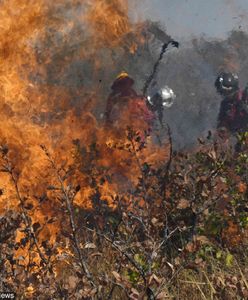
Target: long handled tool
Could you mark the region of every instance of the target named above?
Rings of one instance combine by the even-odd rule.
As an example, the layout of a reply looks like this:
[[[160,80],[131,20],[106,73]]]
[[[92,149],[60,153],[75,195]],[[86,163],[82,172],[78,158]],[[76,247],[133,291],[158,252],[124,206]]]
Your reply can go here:
[[[159,121],[161,125],[162,129],[163,127],[163,113],[164,107],[169,107],[172,105],[175,98],[176,97],[172,89],[171,89],[167,86],[166,86],[162,88],[153,95],[149,95],[148,97],[147,92],[150,86],[158,71],[158,68],[162,60],[164,55],[168,49],[170,44],[171,45],[177,48],[179,47],[179,43],[175,41],[171,41],[168,43],[163,44],[160,54],[158,58],[153,67],[152,71],[150,75],[147,79],[144,85],[143,92],[143,94],[152,110],[157,112]]]
[[[155,63],[153,67],[153,69],[150,75],[147,79],[144,85],[143,90],[143,95],[146,96],[147,96],[147,92],[149,87],[151,83],[155,77],[157,73],[157,71],[161,61],[162,61],[164,54],[167,52],[169,45],[173,45],[172,46],[177,48],[179,47],[179,43],[176,41],[172,40],[167,43],[163,44],[159,57]]]

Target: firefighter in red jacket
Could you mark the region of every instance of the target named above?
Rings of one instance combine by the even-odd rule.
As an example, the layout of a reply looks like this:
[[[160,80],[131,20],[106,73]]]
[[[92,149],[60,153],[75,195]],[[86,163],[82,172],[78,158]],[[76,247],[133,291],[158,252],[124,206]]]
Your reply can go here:
[[[222,100],[218,117],[218,121],[217,128],[224,128],[232,134],[244,132],[248,130],[248,87],[244,91],[240,90],[239,85],[238,76],[234,74],[230,73],[222,72],[217,78],[215,82],[215,86],[218,93],[224,98]]]
[[[155,114],[149,106],[149,102],[147,101],[146,97],[138,95],[134,89],[133,90],[134,80],[125,72],[121,72],[117,77],[113,83],[111,87],[112,91],[108,98],[107,103],[105,115],[106,117],[106,124],[112,127],[126,129],[128,126],[135,130],[144,131],[149,131],[155,118]]]

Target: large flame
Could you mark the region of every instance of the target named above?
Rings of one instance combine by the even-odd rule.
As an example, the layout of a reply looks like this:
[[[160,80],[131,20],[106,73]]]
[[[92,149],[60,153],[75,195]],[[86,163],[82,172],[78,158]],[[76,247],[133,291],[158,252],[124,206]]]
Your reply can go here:
[[[53,191],[58,184],[57,179],[47,158],[39,145],[45,145],[58,168],[62,166],[69,168],[73,166],[71,174],[67,180],[69,184],[80,185],[80,189],[75,198],[75,204],[88,208],[92,207],[91,199],[95,189],[89,182],[91,162],[90,152],[92,145],[97,144],[98,157],[94,161],[98,169],[105,170],[113,179],[112,183],[106,182],[99,186],[100,194],[110,205],[114,205],[113,200],[118,193],[123,193],[138,182],[141,172],[134,153],[119,149],[116,145],[121,144],[130,148],[130,142],[126,138],[124,128],[121,132],[100,126],[92,112],[96,105],[104,101],[99,94],[98,83],[87,85],[87,73],[84,69],[82,74],[75,74],[75,81],[67,81],[68,68],[77,63],[90,62],[93,67],[89,76],[93,82],[103,64],[107,64],[113,71],[115,67],[113,61],[104,59],[115,47],[122,51],[134,51],[142,40],[139,32],[128,18],[128,0],[96,0],[74,1],[58,0],[51,2],[46,0],[26,1],[9,0],[0,2],[0,115],[1,119],[0,142],[9,148],[8,156],[14,169],[21,195],[27,202],[35,207],[35,213],[31,217],[33,223],[45,224],[39,238],[53,242],[63,217],[57,214],[58,201],[56,195]],[[0,199],[0,215],[11,209],[17,209],[20,200],[8,174],[3,172],[0,178],[0,188],[4,191]],[[148,147],[139,152],[138,160],[155,163],[161,159],[165,160],[166,149],[161,149],[148,141]],[[100,174],[93,174],[99,184]],[[16,237],[17,242],[24,236],[20,233]],[[47,223],[50,217],[54,217],[54,222]],[[140,121],[137,126],[142,128]],[[17,256],[23,255],[18,251]],[[128,116],[124,116],[124,122]]]

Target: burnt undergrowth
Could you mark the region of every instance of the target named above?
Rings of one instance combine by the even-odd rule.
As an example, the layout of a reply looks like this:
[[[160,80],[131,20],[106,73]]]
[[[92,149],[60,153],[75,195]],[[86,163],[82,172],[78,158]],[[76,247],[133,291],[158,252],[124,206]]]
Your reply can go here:
[[[31,203],[29,195],[23,194],[22,188],[19,184],[19,175],[11,161],[11,148],[1,146],[1,172],[9,175],[13,194],[17,201],[15,209],[7,210],[0,220],[1,232],[1,255],[0,259],[1,269],[0,290],[5,291],[15,291],[20,299],[191,299],[244,299],[248,296],[247,273],[247,200],[248,196],[247,181],[247,134],[239,136],[241,143],[240,151],[236,152],[229,146],[223,147],[222,141],[212,140],[200,141],[199,147],[191,153],[173,151],[173,146],[170,139],[168,158],[155,167],[140,158],[139,153],[147,144],[129,128],[125,145],[120,143],[111,145],[112,151],[128,152],[137,165],[139,172],[138,180],[135,186],[125,192],[113,193],[111,201],[102,199],[101,188],[107,182],[114,183],[110,171],[99,164],[99,145],[95,143],[87,148],[77,144],[72,165],[66,166],[58,166],[45,146],[41,148],[51,167],[50,171],[53,178],[53,184],[48,186],[46,196]],[[76,195],[85,188],[72,182],[70,178],[75,172],[75,168],[81,172],[87,171],[87,181],[93,191],[88,200],[91,204],[91,208],[84,208],[75,202]],[[41,209],[53,200],[53,207],[49,206],[50,214],[43,219],[43,224],[37,216]],[[122,163],[130,165],[130,161],[123,159]],[[50,225],[58,230],[52,231]]]

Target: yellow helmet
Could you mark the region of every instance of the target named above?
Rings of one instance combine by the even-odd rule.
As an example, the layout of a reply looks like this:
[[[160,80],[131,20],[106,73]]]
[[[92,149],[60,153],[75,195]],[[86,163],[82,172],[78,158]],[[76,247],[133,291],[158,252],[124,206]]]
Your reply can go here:
[[[125,71],[123,71],[119,74],[118,75],[116,78],[116,80],[119,80],[129,77],[129,74]]]
[[[134,84],[134,80],[131,77],[130,78],[128,73],[124,71],[122,71],[116,78],[113,83],[111,87],[112,90],[117,90],[125,88],[125,89],[129,88]]]

